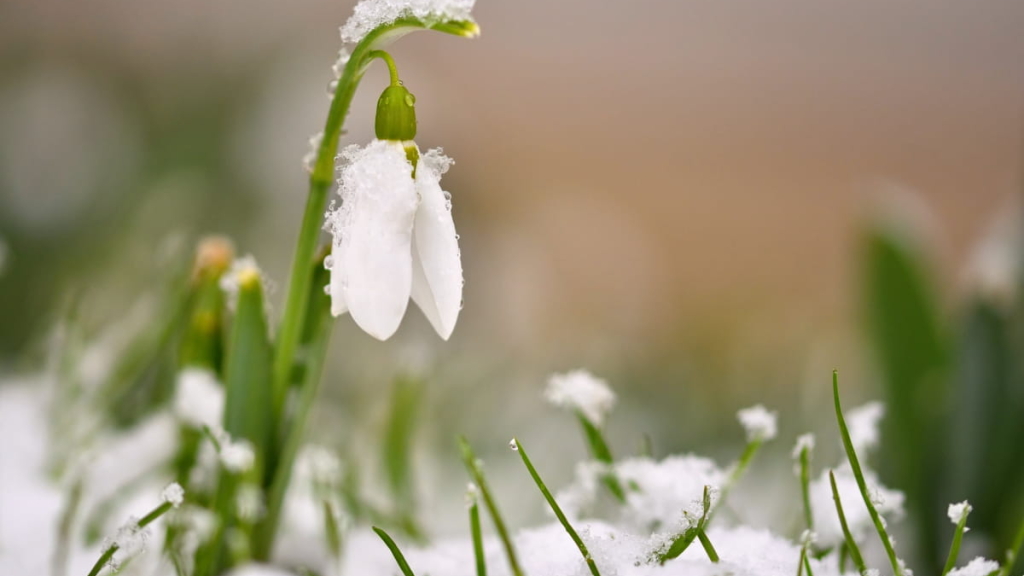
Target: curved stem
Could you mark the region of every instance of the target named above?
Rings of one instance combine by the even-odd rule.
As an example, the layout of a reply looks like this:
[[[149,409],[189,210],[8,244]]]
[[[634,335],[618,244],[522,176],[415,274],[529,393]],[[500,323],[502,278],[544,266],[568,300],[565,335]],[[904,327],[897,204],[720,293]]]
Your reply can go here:
[[[367,54],[367,60],[378,58],[384,61],[388,67],[390,79],[390,84],[393,86],[397,86],[401,85],[401,81],[399,77],[396,64],[392,57],[386,52],[382,50],[373,50]]]

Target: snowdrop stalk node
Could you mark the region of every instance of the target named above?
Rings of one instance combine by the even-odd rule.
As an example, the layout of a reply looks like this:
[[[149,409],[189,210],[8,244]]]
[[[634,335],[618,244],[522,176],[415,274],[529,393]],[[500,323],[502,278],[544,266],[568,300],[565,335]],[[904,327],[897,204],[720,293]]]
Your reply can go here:
[[[872,500],[843,414],[840,401],[838,381],[838,370],[833,370],[833,392],[835,409],[838,425],[845,450],[858,487],[871,519],[877,531],[890,561],[894,576],[903,576],[904,572],[894,550],[892,541]]]
[[[601,576],[594,560],[584,543],[567,518],[546,486],[528,457],[521,443],[516,439],[512,439],[512,448],[518,452],[529,473],[557,518],[578,548],[593,576]]]
[[[506,553],[512,576],[523,576],[523,572],[520,566],[512,540],[489,488],[482,470],[482,462],[477,458],[468,442],[465,438],[459,437],[460,450],[464,464],[478,489],[486,507],[490,514],[497,533]]]

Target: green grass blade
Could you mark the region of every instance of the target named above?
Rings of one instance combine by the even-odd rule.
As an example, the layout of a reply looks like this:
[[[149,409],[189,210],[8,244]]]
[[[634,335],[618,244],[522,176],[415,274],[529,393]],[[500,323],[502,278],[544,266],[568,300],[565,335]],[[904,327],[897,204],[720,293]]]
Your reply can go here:
[[[718,563],[720,559],[716,551],[709,538],[704,530],[700,530],[697,534],[697,537],[709,558],[712,563]]]
[[[318,392],[333,323],[330,314],[330,301],[322,288],[329,282],[329,272],[323,267],[323,260],[329,252],[329,247],[321,251],[316,260],[310,264],[312,282],[302,343],[308,353],[298,376],[300,382],[295,412],[283,427],[282,438],[278,440],[280,447],[268,458],[272,476],[267,494],[267,512],[257,529],[254,555],[258,560],[266,561],[270,555],[295,460],[305,439],[306,424],[311,414]],[[358,516],[358,508],[349,509]],[[352,467],[348,472],[356,473]]]
[[[487,572],[486,567],[486,561],[484,553],[482,533],[479,510],[478,500],[476,496],[475,490],[471,490],[467,497],[470,498],[469,511],[469,517],[476,571],[476,576],[486,576]]]
[[[414,474],[412,468],[412,452],[418,414],[421,403],[423,387],[421,381],[410,376],[401,375],[394,380],[389,414],[387,420],[381,454],[384,466],[385,476],[396,508],[410,518],[414,516],[415,498],[413,482]]]
[[[342,543],[341,530],[338,524],[336,512],[329,501],[323,500],[322,505],[324,518],[325,538],[328,545],[328,549],[335,560],[340,559],[342,548]]]
[[[234,438],[244,438],[251,442],[257,457],[257,467],[263,465],[272,440],[273,428],[270,381],[270,347],[265,316],[262,281],[258,269],[254,267],[238,272],[238,291],[235,317],[232,323],[225,373],[225,397],[224,430]]]
[[[840,549],[840,566],[844,565],[845,556],[849,556],[857,570],[859,574],[863,574],[867,569],[860,550],[849,529],[835,479],[834,472],[830,469],[829,476],[833,498],[845,541],[845,545]]]
[[[371,528],[384,542],[391,552],[403,575],[404,576],[414,576],[413,572],[409,566],[404,556],[392,538],[381,528],[375,526]]]
[[[962,540],[966,527],[966,522],[971,510],[970,506],[968,505],[957,524],[955,530],[947,560],[942,572],[942,576],[946,576],[955,566],[957,561]]]
[[[896,484],[905,487],[910,518],[916,519],[922,561],[928,562],[925,572],[938,573],[943,539],[940,529],[943,519],[939,511],[946,502],[934,477],[948,473],[942,465],[943,446],[934,439],[950,426],[944,420],[950,381],[950,342],[943,323],[934,281],[930,276],[921,252],[890,230],[878,227],[867,236],[865,254],[865,295],[868,341],[872,344],[882,380],[886,403],[890,413],[898,416],[884,420],[883,467]]]
[[[806,529],[814,531],[814,524],[810,496],[810,448],[804,445],[799,454],[799,459],[801,491],[804,517]]]
[[[581,412],[577,410],[576,415],[581,425],[592,457],[596,460],[610,466],[614,463],[614,458],[601,430]],[[612,471],[601,476],[602,481],[616,499],[620,502],[626,502],[625,493],[617,477]]]
[[[1005,560],[997,576],[1009,576],[1011,571],[1016,563],[1018,556],[1024,548],[1024,519],[1023,517],[1013,542],[1006,552]]]
[[[703,491],[702,504],[702,514],[696,525],[686,529],[673,540],[665,552],[657,556],[657,560],[662,564],[681,555],[690,545],[704,533],[707,525],[710,521],[712,512],[710,497],[710,486],[705,486]],[[719,561],[716,553],[708,540],[705,549],[713,563]]]
[[[465,437],[459,437],[459,444],[460,450],[464,464],[477,487],[491,516],[500,540],[505,550],[511,573],[515,576],[524,576],[522,572],[512,540],[490,491],[481,467],[481,462],[477,459]]]
[[[512,449],[518,452],[529,473],[559,521],[579,550],[593,576],[601,576],[595,562],[584,543],[570,523],[532,464],[521,443],[515,437],[512,441]]]
[[[895,576],[902,576],[903,572],[889,536],[879,514],[871,500],[867,485],[844,418],[840,401],[838,382],[838,370],[833,372],[833,390],[835,410],[839,428],[845,450],[863,500],[889,559]]]

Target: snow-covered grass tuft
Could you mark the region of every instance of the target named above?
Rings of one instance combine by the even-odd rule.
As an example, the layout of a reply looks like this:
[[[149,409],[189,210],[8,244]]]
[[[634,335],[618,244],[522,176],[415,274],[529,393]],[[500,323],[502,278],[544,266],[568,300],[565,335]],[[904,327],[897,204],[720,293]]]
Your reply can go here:
[[[766,441],[775,438],[777,431],[777,414],[767,410],[763,405],[755,405],[755,406],[741,410],[737,414],[738,419],[745,430],[747,434],[748,442],[753,442]]]
[[[614,406],[617,398],[605,381],[584,370],[575,370],[566,373],[552,375],[549,379],[545,393],[545,397],[548,402],[555,406],[578,412],[596,426],[601,426],[606,416]]]

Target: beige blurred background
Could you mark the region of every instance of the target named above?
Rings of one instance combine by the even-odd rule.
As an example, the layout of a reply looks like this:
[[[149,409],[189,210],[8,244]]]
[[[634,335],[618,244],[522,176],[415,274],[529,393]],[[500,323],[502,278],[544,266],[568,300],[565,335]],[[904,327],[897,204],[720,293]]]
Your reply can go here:
[[[484,34],[473,43],[430,33],[411,37],[393,48],[404,78],[419,98],[420,145],[442,146],[458,162],[444,184],[452,193],[466,261],[466,306],[450,350],[482,345],[500,357],[573,365],[590,361],[614,365],[679,345],[731,349],[746,343],[768,355],[854,338],[856,331],[857,235],[878,198],[909,193],[934,215],[936,267],[954,291],[972,245],[1021,187],[1024,135],[1024,4],[1012,0],[827,3],[818,1],[742,2],[504,2],[481,0],[475,12]],[[351,2],[6,0],[0,8],[0,234],[9,248],[3,290],[3,352],[15,355],[65,292],[94,277],[138,273],[138,266],[124,266],[126,243],[143,263],[171,232],[230,232],[243,252],[257,253],[273,278],[283,281],[306,189],[300,162],[307,137],[321,126],[328,102],[324,92]],[[371,138],[372,107],[384,75],[373,70],[353,106],[346,143]],[[435,349],[418,314],[400,337]],[[362,338],[348,322],[340,322],[339,338]]]

